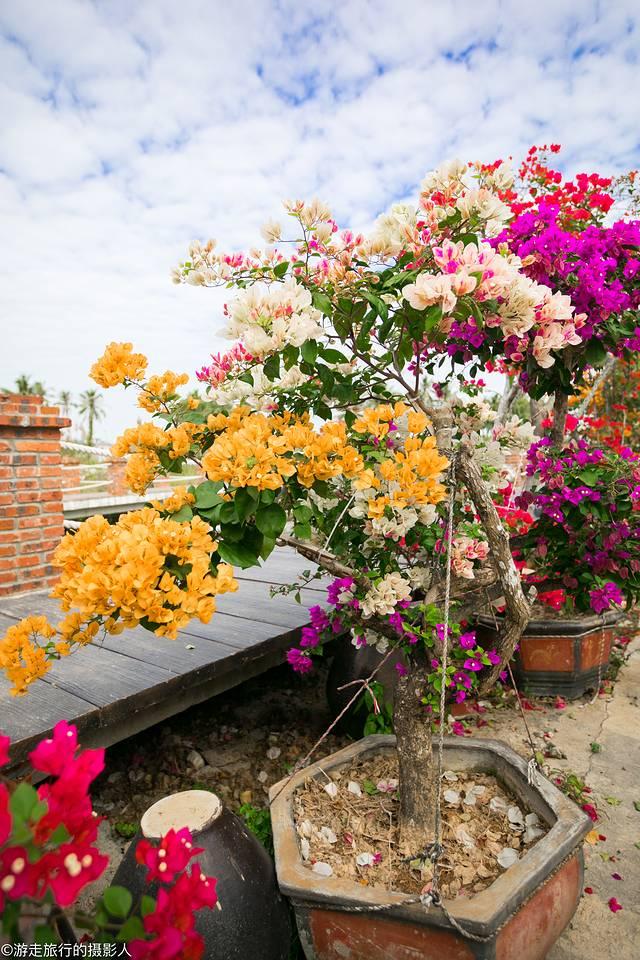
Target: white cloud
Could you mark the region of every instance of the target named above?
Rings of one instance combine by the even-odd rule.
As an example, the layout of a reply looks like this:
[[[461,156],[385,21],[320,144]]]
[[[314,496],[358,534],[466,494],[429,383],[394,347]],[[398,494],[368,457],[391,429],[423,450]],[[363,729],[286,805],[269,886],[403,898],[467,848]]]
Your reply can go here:
[[[0,194],[4,227],[1,266],[3,343],[0,386],[24,372],[77,394],[88,386],[87,369],[109,339],[130,339],[150,356],[153,369],[195,370],[217,348],[223,293],[172,287],[168,274],[194,236],[217,236],[223,246],[238,248],[259,241],[259,224],[277,212],[281,197],[321,195],[344,225],[364,225],[391,202],[409,195],[426,170],[451,155],[486,159],[522,152],[531,142],[563,141],[566,167],[617,171],[638,163],[637,116],[633,94],[638,54],[637,6],[630,0],[613,5],[542,0],[531,7],[514,0],[384,3],[380,0],[354,0],[314,7],[286,0],[177,4],[164,0],[93,2],[86,0],[5,0],[0,13],[0,107],[4,119],[0,150]],[[113,390],[104,396],[109,416],[101,431],[108,439],[137,416],[131,397]]]

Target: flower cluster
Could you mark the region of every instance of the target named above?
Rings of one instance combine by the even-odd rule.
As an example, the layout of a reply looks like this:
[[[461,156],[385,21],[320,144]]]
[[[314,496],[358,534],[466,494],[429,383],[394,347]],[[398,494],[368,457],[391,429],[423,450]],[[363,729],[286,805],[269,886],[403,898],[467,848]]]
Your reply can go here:
[[[295,477],[303,487],[311,487],[317,480],[326,481],[338,476],[355,477],[363,470],[362,458],[356,449],[348,443],[345,422],[326,423],[319,430],[314,427],[307,414],[297,418],[290,415],[252,413],[249,407],[235,407],[231,415],[221,414],[209,417],[208,428],[216,437],[202,459],[202,467],[209,479],[221,482],[235,488],[252,487],[258,490],[276,490],[282,487],[288,479]]]
[[[93,364],[90,371],[90,375],[95,382],[102,387],[109,388],[127,382],[137,382],[142,380],[145,374],[148,363],[147,357],[140,353],[134,353],[132,343],[125,343],[111,342],[100,359]]]
[[[15,693],[23,693],[28,685],[50,669],[52,661],[71,652],[73,646],[91,642],[101,627],[109,633],[119,633],[126,627],[146,625],[159,635],[175,638],[179,629],[195,617],[207,623],[215,609],[215,595],[237,589],[230,565],[220,563],[214,575],[211,568],[211,558],[217,547],[207,524],[199,516],[182,523],[163,517],[153,508],[122,514],[116,524],[110,524],[104,517],[94,516],[85,521],[74,535],[68,534],[56,550],[52,563],[62,571],[52,595],[59,599],[68,616],[54,629],[44,618],[30,617],[9,628],[0,644],[0,663],[13,683]]]
[[[78,750],[77,729],[63,720],[56,725],[50,738],[42,741],[30,755],[31,767],[49,779],[36,789],[26,781],[16,785],[0,782],[0,922],[4,936],[13,944],[22,944],[35,912],[41,918],[40,933],[46,933],[51,942],[59,942],[59,935],[48,923],[51,904],[73,918],[79,893],[104,874],[109,860],[96,845],[100,819],[93,811],[88,789],[104,768],[104,750]],[[83,912],[82,924],[98,942],[125,941],[129,955],[140,960],[178,960],[185,957],[198,960],[204,953],[204,942],[194,928],[196,910],[216,905],[215,879],[204,875],[196,863],[187,874],[188,863],[201,851],[193,846],[189,831],[169,832],[157,845],[141,840],[136,851],[137,860],[147,866],[147,881],[159,883],[157,901],[145,896],[141,915],[132,905],[131,893],[120,887],[108,887],[90,916]],[[8,762],[9,738],[0,735],[0,768]]]
[[[539,515],[518,543],[528,567],[535,569],[534,580],[542,593],[557,588],[565,590],[578,609],[591,609],[598,613],[627,601],[633,603],[640,593],[640,466],[632,454],[620,455],[593,445],[587,439],[576,437],[560,452],[554,451],[548,438],[543,438],[531,447],[527,472],[538,481],[535,491],[522,494],[517,501],[522,508],[534,508]]]
[[[258,358],[282,349],[287,345],[300,346],[310,339],[317,339],[322,335],[321,314],[312,304],[312,294],[290,277],[284,283],[271,286],[254,285],[241,292],[235,300],[224,309],[229,318],[223,334],[231,339],[240,339],[249,353]]]

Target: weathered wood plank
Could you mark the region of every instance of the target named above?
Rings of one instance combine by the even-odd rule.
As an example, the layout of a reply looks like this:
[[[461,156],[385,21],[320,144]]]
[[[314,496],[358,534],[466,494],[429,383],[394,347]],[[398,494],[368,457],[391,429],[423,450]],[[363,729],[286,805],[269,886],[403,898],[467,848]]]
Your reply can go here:
[[[0,682],[0,729],[5,728],[15,741],[12,756],[16,764],[24,761],[27,753],[61,718],[75,721],[83,744],[106,746],[140,731],[282,662],[285,649],[297,640],[300,627],[307,622],[307,607],[323,601],[324,587],[317,582],[302,591],[303,604],[297,604],[292,596],[270,596],[269,586],[292,582],[300,571],[314,566],[289,550],[278,550],[259,571],[239,571],[240,587],[237,593],[218,597],[218,611],[207,625],[193,620],[174,642],[139,629],[93,644],[55,665],[45,679],[34,683],[26,697],[16,699],[8,696],[8,684]],[[62,615],[57,602],[44,591],[0,600],[0,636],[15,621],[32,613],[43,613],[55,621]]]

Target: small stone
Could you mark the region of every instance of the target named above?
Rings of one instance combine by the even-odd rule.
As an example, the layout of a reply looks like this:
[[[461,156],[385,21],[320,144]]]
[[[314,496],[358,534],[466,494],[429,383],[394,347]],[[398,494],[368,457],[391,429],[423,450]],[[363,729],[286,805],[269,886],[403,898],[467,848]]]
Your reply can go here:
[[[268,759],[273,760],[277,759],[281,753],[281,749],[275,746],[271,746],[267,751],[266,755]]]
[[[331,876],[333,872],[332,867],[328,863],[320,861],[316,861],[311,868],[313,872],[320,876],[327,877]]]
[[[257,775],[257,781],[264,784],[268,780],[268,775],[266,771],[262,770]]]
[[[203,767],[206,766],[204,757],[195,750],[190,750],[187,756],[187,763],[195,770],[202,770]]]
[[[252,795],[253,797],[252,791],[247,789],[241,792],[239,796],[240,802],[243,804],[250,804],[252,800]]]
[[[444,798],[445,802],[452,804],[458,804],[460,800],[460,796],[458,792],[454,790],[449,789],[444,792]]]
[[[353,781],[349,781],[347,788],[348,792],[354,795],[359,797],[363,794],[360,786],[357,782]]]
[[[335,798],[338,793],[338,787],[336,783],[330,782],[323,787],[325,791],[330,797]]]
[[[304,836],[300,841],[300,850],[303,860],[308,860],[310,856],[310,845],[308,840]]]
[[[115,783],[122,779],[124,775],[122,771],[116,771],[108,775],[107,782],[111,784]]]
[[[442,776],[443,779],[449,782],[457,782],[459,778],[455,772],[449,770],[444,772]]]

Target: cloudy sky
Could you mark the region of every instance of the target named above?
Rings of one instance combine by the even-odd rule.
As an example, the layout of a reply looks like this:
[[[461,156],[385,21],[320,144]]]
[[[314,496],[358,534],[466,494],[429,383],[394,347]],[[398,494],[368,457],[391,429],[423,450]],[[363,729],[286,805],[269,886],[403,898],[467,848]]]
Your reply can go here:
[[[313,5],[285,0],[138,0],[2,0],[0,7],[0,201],[2,208],[0,388],[23,372],[43,380],[54,394],[65,388],[77,394],[91,385],[86,372],[109,339],[130,340],[150,357],[153,370],[195,371],[220,345],[220,293],[171,285],[168,275],[192,238],[217,237],[225,248],[241,248],[259,240],[259,225],[278,212],[280,198],[321,196],[342,225],[363,226],[390,203],[411,195],[425,171],[452,156],[481,159],[520,154],[533,142],[563,142],[565,168],[617,172],[640,163],[637,110],[639,19],[635,0],[535,0],[438,0],[331,0]],[[132,399],[118,390],[105,395],[106,417],[99,434],[109,440],[136,417]]]

